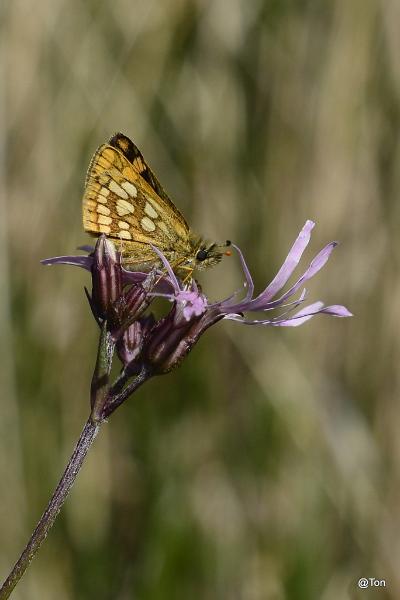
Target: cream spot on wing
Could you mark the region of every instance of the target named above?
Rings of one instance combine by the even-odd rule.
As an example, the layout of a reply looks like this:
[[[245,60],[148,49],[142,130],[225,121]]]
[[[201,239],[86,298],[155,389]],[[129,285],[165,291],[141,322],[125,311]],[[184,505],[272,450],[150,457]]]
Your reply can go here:
[[[167,226],[163,221],[158,221],[160,222],[157,222],[158,227],[169,237],[170,237],[170,231]]]
[[[102,205],[102,204],[98,204],[96,208],[97,213],[101,214],[102,215],[109,216],[111,211],[110,210],[108,207]]]
[[[132,183],[128,181],[125,181],[121,183],[121,187],[132,197],[137,197],[137,189]]]
[[[186,228],[184,228],[177,220],[174,224],[174,227],[180,238],[186,239],[188,235]]]
[[[146,194],[146,197],[148,201],[152,206],[158,213],[158,214],[162,214],[162,207],[150,196]]]
[[[128,214],[133,213],[135,209],[133,205],[129,202],[125,200],[121,199],[120,198],[117,202],[116,207],[117,212],[119,216],[124,216]]]
[[[126,199],[129,197],[127,193],[116,181],[112,180],[111,180],[109,184],[109,189],[114,193],[121,198]]]
[[[158,214],[150,204],[149,202],[146,202],[145,209],[144,207],[144,212],[150,217],[154,219],[157,218],[158,218]]]
[[[112,218],[108,216],[105,216],[100,214],[97,220],[99,224],[105,225],[109,226],[112,222]]]
[[[128,231],[124,230],[120,230],[118,234],[118,236],[122,239],[131,240],[132,238],[131,233]]]
[[[147,217],[143,217],[141,220],[141,225],[144,230],[149,232],[154,231],[156,227],[153,221]]]
[[[110,234],[111,230],[111,228],[109,226],[105,225],[99,225],[97,229],[100,233]]]
[[[118,227],[121,229],[128,230],[129,228],[129,224],[127,222],[123,221],[119,221],[118,223]]]
[[[105,187],[101,187],[98,193],[107,198],[110,193],[110,191],[109,189]]]

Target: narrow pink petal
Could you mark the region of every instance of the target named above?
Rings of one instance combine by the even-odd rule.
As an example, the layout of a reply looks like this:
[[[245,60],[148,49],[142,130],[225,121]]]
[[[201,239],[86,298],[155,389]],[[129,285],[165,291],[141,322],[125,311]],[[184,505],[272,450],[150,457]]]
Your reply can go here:
[[[332,305],[327,307],[326,307],[321,311],[320,312],[333,315],[333,316],[340,317],[350,317],[354,316],[345,306],[341,305]]]
[[[321,270],[326,263],[334,249],[338,244],[337,242],[331,242],[324,247],[316,256],[312,261],[307,269],[304,273],[288,291],[284,293],[280,300],[285,301],[289,297],[295,293],[304,283],[310,279]]]
[[[248,267],[243,254],[239,247],[232,243],[232,247],[238,252],[244,274],[246,280],[247,292],[243,302],[250,301],[253,295],[254,291],[254,283],[252,278]]]
[[[315,275],[325,265],[333,250],[337,246],[337,242],[331,242],[318,253],[312,261],[307,269],[291,288],[276,300],[268,303],[268,297],[269,295],[266,290],[260,294],[257,298],[250,302],[244,307],[243,305],[239,307],[238,311],[254,311],[267,310],[272,307],[276,307],[284,302],[295,293],[304,283]]]
[[[158,255],[165,267],[168,273],[170,279],[175,289],[176,293],[178,293],[182,290],[175,275],[172,269],[170,264],[162,252],[155,246],[151,244],[150,245],[151,247],[154,252]]]
[[[280,326],[291,327],[296,327],[303,324],[317,314],[327,314],[338,317],[349,317],[354,315],[345,307],[341,305],[333,305],[324,307],[323,303],[319,301],[305,307],[290,317],[285,319],[280,317],[273,319],[252,320],[243,318],[241,315],[235,314],[230,314],[223,317],[226,319],[233,320],[248,325]]]
[[[297,318],[310,315],[311,314],[315,314],[316,311],[318,311],[323,308],[324,304],[322,301],[317,301],[301,309],[290,318]]]
[[[245,299],[236,305],[232,305],[232,309],[236,312],[266,310],[271,307],[277,306],[282,303],[279,299],[269,305],[269,301],[278,293],[287,282],[290,277],[297,266],[310,240],[312,228],[316,225],[312,220],[307,220],[293,245],[282,266],[273,280],[257,297],[251,300],[248,294]]]
[[[93,263],[93,258],[90,256],[74,256],[63,256],[55,257],[44,259],[40,261],[42,265],[50,266],[56,264],[67,264],[81,267],[86,269],[90,271]]]
[[[80,250],[87,252],[89,254],[93,253],[95,249],[95,247],[90,245],[81,245],[83,246],[78,246],[77,249]]]
[[[297,266],[310,240],[311,232],[315,225],[314,221],[307,220],[287,256],[282,266],[273,280],[267,287],[257,298],[263,298],[263,302],[266,302],[275,296],[287,282],[290,277]]]
[[[90,272],[93,264],[93,256],[70,256],[61,256],[40,260],[41,264],[48,266],[59,264],[64,264],[82,267]],[[147,273],[128,271],[122,267],[124,284],[141,283],[149,275]],[[168,290],[171,286],[171,283],[167,286],[164,285],[164,288],[168,287]],[[157,287],[163,287],[160,283]]]
[[[304,308],[288,319],[280,320],[276,321],[275,326],[287,326],[296,327],[304,323],[317,314],[327,314],[338,317],[349,317],[354,315],[345,307],[341,305],[334,305],[323,307],[323,302],[317,302]]]
[[[282,305],[282,301],[280,299],[276,301],[271,302],[264,306],[260,311],[265,312],[273,310],[279,306],[281,308],[287,308],[289,309],[282,314],[286,314],[291,312],[301,304],[302,304],[307,294],[306,288],[304,288],[301,294],[298,299],[292,301]],[[232,308],[224,306],[223,309],[225,311],[229,310],[233,314],[249,311],[248,307],[247,309],[248,304],[247,303],[246,308],[242,308],[238,305],[234,305]],[[252,310],[254,313],[255,311],[253,308]]]

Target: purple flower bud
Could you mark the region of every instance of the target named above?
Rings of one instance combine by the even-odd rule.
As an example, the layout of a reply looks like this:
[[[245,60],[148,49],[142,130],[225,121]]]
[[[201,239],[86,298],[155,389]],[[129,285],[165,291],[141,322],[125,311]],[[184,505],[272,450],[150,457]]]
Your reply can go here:
[[[175,350],[181,339],[183,339],[192,326],[192,320],[181,319],[181,322],[177,316],[178,310],[175,304],[169,314],[165,317],[158,321],[148,337],[148,342],[144,348],[143,357],[144,362],[151,367],[154,372],[161,373],[165,373],[172,369],[167,366],[170,356]],[[196,320],[200,317],[193,317]]]
[[[193,318],[186,327],[178,330],[174,329],[169,336],[167,335],[164,339],[161,348],[155,347],[153,338],[151,341],[149,353],[149,358],[157,374],[165,374],[180,366],[182,362],[188,355],[197,342],[206,330],[212,325],[225,317],[218,311],[210,309],[205,312],[202,316]]]
[[[154,296],[150,293],[157,281],[157,273],[154,270],[147,275],[145,280],[141,283],[134,283],[124,290],[122,294],[110,308],[109,312],[110,330],[115,340],[117,340],[131,324],[138,320],[154,299]]]
[[[153,315],[150,314],[135,321],[127,327],[119,338],[116,345],[117,353],[125,368],[129,366],[130,373],[135,373],[140,371],[140,357],[143,347],[145,338],[156,322]]]
[[[157,374],[164,374],[169,372],[180,365],[204,331],[215,322],[224,317],[218,310],[208,310],[206,297],[198,291],[180,291],[175,294],[174,304],[169,314],[164,318],[158,321],[147,337],[143,353],[143,363]]]
[[[120,255],[116,251],[115,247],[103,234],[98,238],[93,256],[92,273],[92,289],[91,306],[97,319],[107,319],[110,308],[120,297],[122,292],[122,277]]]

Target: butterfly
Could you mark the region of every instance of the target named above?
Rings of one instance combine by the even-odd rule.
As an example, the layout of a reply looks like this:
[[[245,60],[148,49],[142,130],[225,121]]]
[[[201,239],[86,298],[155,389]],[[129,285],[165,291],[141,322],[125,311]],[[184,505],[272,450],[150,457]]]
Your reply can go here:
[[[218,263],[224,254],[231,254],[225,248],[230,245],[230,241],[220,244],[206,242],[191,230],[183,216],[168,196],[136,146],[128,137],[121,133],[116,133],[109,141],[98,148],[91,160],[87,173],[83,198],[83,225],[86,232],[96,236],[104,234],[112,240],[121,253],[124,267],[130,270],[148,270],[155,266],[162,266],[160,259],[151,246],[157,247],[166,257],[175,273],[185,281],[189,282],[195,269],[205,269]]]

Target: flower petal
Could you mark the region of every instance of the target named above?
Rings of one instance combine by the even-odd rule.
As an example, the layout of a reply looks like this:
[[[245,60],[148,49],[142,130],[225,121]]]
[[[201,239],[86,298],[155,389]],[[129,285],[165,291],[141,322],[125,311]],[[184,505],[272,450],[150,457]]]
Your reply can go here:
[[[354,316],[345,306],[341,305],[331,305],[327,307],[326,307],[322,310],[319,312],[342,318],[350,317]]]
[[[164,255],[157,247],[152,244],[150,244],[151,247],[154,252],[158,255],[167,271],[169,278],[175,289],[176,293],[178,293],[181,289],[178,280],[175,275],[170,264]]]
[[[88,253],[89,254],[93,253],[95,249],[95,247],[90,245],[83,245],[76,248],[79,250],[81,250]]]
[[[188,321],[197,316],[201,316],[205,311],[207,307],[207,303],[205,297],[198,293],[192,292],[182,292],[177,296],[177,301],[182,303],[183,307],[183,312],[184,318]],[[186,296],[182,296],[183,293]]]
[[[345,307],[341,305],[333,305],[325,307],[322,302],[317,302],[302,309],[297,313],[288,319],[278,320],[273,324],[276,326],[287,326],[296,327],[304,323],[317,314],[327,314],[338,317],[350,317],[354,315]]]
[[[281,315],[273,319],[247,319],[238,314],[229,314],[223,317],[224,319],[237,321],[247,325],[254,325],[287,326],[296,327],[303,324],[317,314],[327,314],[338,317],[350,317],[354,315],[345,307],[341,305],[332,305],[325,307],[324,306],[323,302],[319,301],[305,307],[293,315],[287,318],[281,318],[285,315]],[[300,300],[296,302],[298,304]]]
[[[85,269],[90,271],[93,263],[93,258],[90,256],[76,256],[70,255],[72,256],[64,256],[54,257],[46,259],[40,260],[41,264],[49,266],[56,264],[67,264],[81,267]]]
[[[279,306],[295,293],[306,281],[312,278],[315,274],[319,272],[326,263],[335,247],[337,246],[337,242],[331,242],[320,251],[311,262],[308,268],[292,287],[288,290],[279,298],[273,301],[268,301],[269,294],[267,292],[268,288],[256,298],[245,305],[247,306],[234,307],[240,311],[258,311],[267,310]]]
[[[262,297],[264,302],[268,301],[278,293],[287,282],[290,277],[297,266],[301,258],[304,251],[308,245],[311,237],[311,232],[315,225],[314,221],[307,220],[287,256],[282,266],[273,280],[267,287],[258,297],[258,298]]]
[[[266,310],[282,303],[280,299],[269,305],[270,300],[281,290],[288,280],[297,266],[310,240],[312,228],[316,225],[312,220],[307,220],[292,247],[279,271],[271,283],[255,298],[251,301],[248,293],[244,300],[235,305],[231,305],[232,311],[236,312]]]
[[[232,243],[232,247],[238,252],[241,264],[244,274],[246,282],[247,292],[245,298],[241,301],[250,301],[253,295],[254,291],[254,283],[249,269],[246,262],[243,254],[239,247]]]
[[[321,250],[311,262],[308,268],[304,273],[289,290],[282,295],[279,299],[280,302],[283,302],[295,293],[305,282],[313,277],[325,265],[331,254],[333,250],[338,244],[337,242],[331,242]]]

